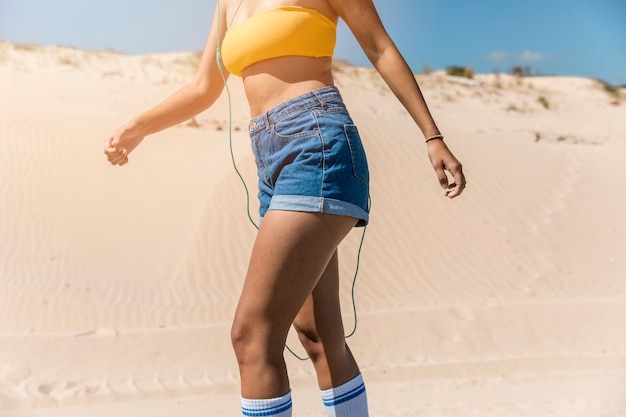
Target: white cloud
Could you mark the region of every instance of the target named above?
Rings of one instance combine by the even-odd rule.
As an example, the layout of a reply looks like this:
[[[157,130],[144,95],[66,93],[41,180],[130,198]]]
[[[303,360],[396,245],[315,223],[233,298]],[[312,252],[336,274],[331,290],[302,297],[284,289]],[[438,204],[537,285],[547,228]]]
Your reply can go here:
[[[548,58],[545,54],[539,52],[529,51],[524,51],[524,52],[520,54],[519,58],[521,61],[530,62],[535,62],[545,60]]]
[[[485,57],[488,61],[499,62],[534,62],[543,61],[549,59],[548,55],[543,53],[534,51],[526,50],[527,51],[519,52],[493,51]]]
[[[486,59],[492,61],[505,61],[508,55],[506,52],[502,51],[495,51],[491,53],[486,57]]]

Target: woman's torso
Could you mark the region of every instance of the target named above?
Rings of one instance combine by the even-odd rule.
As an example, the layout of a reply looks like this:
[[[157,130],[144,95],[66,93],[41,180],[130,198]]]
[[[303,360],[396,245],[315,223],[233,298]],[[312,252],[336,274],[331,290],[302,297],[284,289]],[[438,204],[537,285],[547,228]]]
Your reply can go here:
[[[256,116],[287,100],[323,86],[334,85],[331,70],[332,57],[282,56],[275,58],[258,61],[245,68],[242,73],[244,87],[249,104],[252,117]],[[286,6],[296,6],[316,10],[336,24],[338,17],[331,5],[325,0],[229,0],[226,15],[229,28],[242,23],[251,17],[261,12]],[[258,36],[264,36],[260,32]]]

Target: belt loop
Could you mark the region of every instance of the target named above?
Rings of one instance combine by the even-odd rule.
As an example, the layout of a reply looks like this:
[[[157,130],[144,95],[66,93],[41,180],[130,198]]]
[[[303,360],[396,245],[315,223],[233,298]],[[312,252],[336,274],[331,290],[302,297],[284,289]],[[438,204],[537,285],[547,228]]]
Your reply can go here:
[[[270,125],[269,112],[265,112],[264,114],[265,122],[265,129],[269,132],[271,130]]]
[[[324,110],[328,109],[328,105],[327,104],[320,93],[316,90],[314,90],[313,93],[319,102],[321,106]]]

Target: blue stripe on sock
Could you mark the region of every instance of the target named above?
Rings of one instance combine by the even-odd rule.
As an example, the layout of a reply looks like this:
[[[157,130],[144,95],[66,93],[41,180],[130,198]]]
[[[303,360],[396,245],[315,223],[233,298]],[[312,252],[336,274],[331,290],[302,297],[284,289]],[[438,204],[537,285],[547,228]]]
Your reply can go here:
[[[290,398],[286,403],[280,404],[276,406],[263,409],[256,410],[248,408],[242,407],[242,412],[244,416],[251,417],[264,417],[277,415],[285,411],[286,411],[292,407],[292,402]]]
[[[323,400],[325,406],[330,407],[335,406],[350,400],[364,393],[365,391],[365,386],[366,385],[362,384],[354,389],[344,394],[334,398],[326,400]]]

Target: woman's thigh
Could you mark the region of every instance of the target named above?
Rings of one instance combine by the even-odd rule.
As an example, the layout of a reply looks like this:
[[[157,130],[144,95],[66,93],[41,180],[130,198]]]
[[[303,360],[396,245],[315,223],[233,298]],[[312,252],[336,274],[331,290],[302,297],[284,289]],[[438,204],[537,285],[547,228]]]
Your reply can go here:
[[[264,333],[266,337],[285,337],[291,324],[302,306],[314,289],[341,241],[354,226],[357,219],[345,216],[317,213],[270,210],[266,215],[259,230],[251,256],[248,270],[237,309],[235,319],[254,333],[259,332]],[[283,341],[271,340],[282,343]]]

